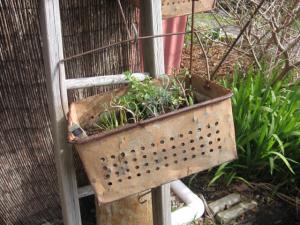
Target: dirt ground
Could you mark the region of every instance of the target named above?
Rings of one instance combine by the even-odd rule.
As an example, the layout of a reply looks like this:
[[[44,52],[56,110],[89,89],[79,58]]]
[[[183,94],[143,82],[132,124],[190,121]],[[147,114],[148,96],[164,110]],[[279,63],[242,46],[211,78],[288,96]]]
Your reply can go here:
[[[300,225],[300,211],[296,207],[289,204],[283,201],[277,197],[272,194],[272,192],[264,190],[263,188],[251,188],[243,183],[236,183],[229,186],[223,185],[218,184],[218,185],[208,187],[207,184],[209,183],[210,179],[209,175],[205,172],[198,175],[193,181],[190,188],[197,194],[202,194],[208,204],[229,194],[234,193],[240,193],[243,200],[253,200],[258,203],[258,207],[254,210],[246,213],[230,224],[239,225]],[[193,222],[189,225],[214,225],[218,223],[210,218],[206,213],[203,220]],[[185,178],[184,180],[187,184],[189,182],[189,178]]]
[[[232,193],[241,193],[242,199],[249,200],[253,200],[258,203],[258,207],[254,210],[246,213],[236,220],[231,223],[237,225],[296,225],[300,224],[300,208],[298,208],[289,204],[275,196],[270,190],[265,190],[262,188],[251,188],[245,184],[241,183],[237,183],[229,186],[224,185],[220,185],[208,187],[207,185],[211,179],[206,172],[201,172],[193,181],[190,188],[198,195],[202,194],[207,202],[208,203],[212,202],[225,196]],[[193,57],[193,74],[199,75],[203,77],[207,77],[207,64],[206,60],[208,60],[210,74],[212,72],[228,49],[228,47],[218,44],[214,44],[206,49],[207,53],[207,59],[204,55],[199,44],[194,44]],[[250,62],[250,57],[238,51],[233,50],[219,70],[217,74],[218,79],[233,74],[235,64],[236,65],[241,65],[246,68]],[[188,45],[183,51],[182,57],[181,68],[189,68],[190,64],[190,49]],[[190,225],[214,225],[219,223],[205,214],[205,216],[200,220],[192,222]],[[181,207],[182,203],[174,197],[172,203],[173,207]],[[185,178],[184,181],[189,184],[189,178]]]
[[[243,183],[236,183],[229,186],[221,185],[220,184],[208,187],[207,185],[211,179],[207,173],[208,172],[201,172],[191,183],[190,189],[198,195],[202,194],[208,204],[225,196],[232,193],[237,193],[241,194],[243,200],[253,200],[257,202],[258,206],[256,209],[246,213],[240,217],[236,221],[232,221],[231,225],[300,225],[300,209],[288,204],[272,194],[270,191],[265,191],[264,189],[256,188],[252,189]],[[96,224],[94,200],[94,196],[90,196],[81,200],[80,204],[83,221],[83,225],[94,225]],[[205,213],[202,219],[193,222],[187,225],[220,225],[206,213]],[[184,205],[179,199],[172,197],[172,208],[178,208]],[[183,180],[187,185],[189,182],[189,176]]]
[[[236,225],[300,225],[300,210],[275,196],[269,191],[259,188],[251,188],[242,183],[236,183],[229,186],[223,185],[207,186],[211,178],[206,172],[201,172],[191,183],[190,187],[194,193],[203,195],[207,203],[212,202],[225,196],[232,193],[241,193],[242,199],[255,201],[259,204],[256,209],[246,213],[230,224]],[[217,74],[219,78],[233,74],[234,66],[237,65],[242,65],[245,67],[249,64],[250,58],[246,55],[238,51],[234,50],[223,64]],[[206,46],[207,58],[210,72],[212,72],[227,50],[228,47],[219,44],[214,44],[208,48]],[[199,75],[203,77],[207,77],[207,72],[206,59],[199,45],[195,44],[193,53],[193,74]],[[83,225],[92,225],[96,224],[95,217],[94,197],[90,196],[81,200],[83,223]],[[205,213],[204,218],[193,222],[188,225],[219,225],[215,220]],[[181,68],[189,68],[190,62],[189,46],[183,49]],[[172,209],[184,206],[177,197],[172,197]],[[185,183],[188,184],[190,177],[184,179]],[[88,205],[93,207],[84,207]]]
[[[248,56],[243,53],[236,50],[233,50],[229,55],[226,61],[222,65],[217,73],[218,77],[222,77],[233,73],[234,67],[236,65],[248,65],[250,61]],[[228,47],[220,44],[214,44],[209,47],[205,47],[209,68],[210,74],[212,73],[228,49]],[[192,72],[193,74],[202,76],[207,78],[207,67],[206,58],[199,44],[194,44],[193,51],[193,63]],[[190,68],[190,49],[188,45],[187,47],[183,49],[181,65],[181,68]]]

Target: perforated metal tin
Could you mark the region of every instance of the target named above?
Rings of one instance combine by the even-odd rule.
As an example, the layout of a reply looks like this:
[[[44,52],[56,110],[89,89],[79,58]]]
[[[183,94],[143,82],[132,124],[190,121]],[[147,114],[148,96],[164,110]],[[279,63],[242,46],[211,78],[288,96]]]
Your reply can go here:
[[[85,167],[87,174],[100,202],[110,202],[147,189],[155,187],[167,182],[184,177],[196,172],[204,170],[236,158],[235,138],[230,98],[231,93],[217,85],[208,83],[201,80],[197,79],[195,89],[202,91],[201,96],[212,98],[199,104],[132,125],[127,126],[113,131],[96,135],[80,140],[76,141],[75,146]],[[222,92],[225,96],[219,96]],[[209,93],[215,89],[215,92]]]

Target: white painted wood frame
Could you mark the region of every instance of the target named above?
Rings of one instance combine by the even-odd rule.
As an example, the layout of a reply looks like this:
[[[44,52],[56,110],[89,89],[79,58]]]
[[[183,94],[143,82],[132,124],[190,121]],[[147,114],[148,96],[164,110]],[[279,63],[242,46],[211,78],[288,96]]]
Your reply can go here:
[[[60,195],[61,203],[64,225],[82,225],[77,188],[76,176],[73,161],[73,155],[71,145],[66,142],[67,124],[62,107],[62,100],[65,108],[68,107],[66,92],[67,91],[64,86],[60,87],[59,76],[60,74],[63,85],[65,78],[65,72],[63,64],[59,73],[58,63],[63,57],[60,10],[59,5],[59,0],[40,0],[40,22],[42,38],[44,63],[48,96],[48,102],[51,120],[55,159]],[[60,88],[62,90],[63,96],[61,96]]]
[[[85,88],[100,86],[108,85],[123,84],[128,83],[124,74],[120,74],[116,75],[106,75],[95,77],[88,77],[72,79],[68,79],[65,81],[65,85],[67,89],[67,90]],[[149,73],[133,73],[132,76],[141,81],[145,79],[148,74]]]
[[[143,40],[142,44],[143,52],[144,70],[150,73],[151,76],[157,77],[165,73],[164,62],[164,57],[163,38],[159,37],[161,38],[156,38]],[[141,0],[141,30],[142,36],[162,34],[162,17],[161,0]],[[156,188],[152,190],[153,214],[153,221],[154,225],[171,225],[171,209],[170,190],[170,186],[171,185],[167,184]]]
[[[64,225],[81,225],[81,218],[79,204],[79,197],[74,166],[71,146],[67,143],[65,138],[67,126],[63,110],[68,108],[67,95],[67,89],[90,87],[90,80],[85,80],[83,85],[78,85],[77,80],[65,81],[65,72],[63,63],[59,71],[58,62],[63,58],[63,54],[59,0],[41,0],[40,11],[40,18],[43,46],[43,54],[45,67],[45,71],[47,78],[47,87],[49,103],[49,109],[51,118],[52,132],[54,144],[55,157],[63,216]],[[162,38],[143,40],[143,48],[144,68],[156,77],[164,73],[164,55]],[[143,35],[154,35],[162,33],[161,0],[143,0],[141,6],[142,21]],[[171,225],[170,185],[168,184],[152,190],[153,204],[154,225]],[[92,86],[98,86],[107,84],[106,79],[90,78],[98,81]],[[79,193],[81,197],[87,196],[92,192],[88,189]]]

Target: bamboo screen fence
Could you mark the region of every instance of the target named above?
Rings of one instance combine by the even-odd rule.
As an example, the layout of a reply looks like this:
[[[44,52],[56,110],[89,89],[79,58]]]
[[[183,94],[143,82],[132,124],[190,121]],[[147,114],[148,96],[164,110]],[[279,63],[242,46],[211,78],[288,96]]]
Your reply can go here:
[[[16,225],[55,224],[61,224],[61,217],[53,149],[47,103],[47,96],[42,55],[42,47],[39,23],[39,0],[0,0],[0,119],[1,123],[0,136],[0,225]],[[106,0],[60,0],[64,49],[65,57],[110,43],[129,38],[126,30],[116,1]],[[136,45],[126,45],[115,47],[100,53],[83,57],[66,63],[67,78],[83,77],[108,74],[117,74],[129,69],[135,71],[139,70],[139,57]],[[138,16],[137,9],[130,5],[128,0],[122,0],[123,6],[126,18],[129,24],[138,22]],[[91,89],[75,91],[69,94],[69,100],[81,98],[108,89],[105,87],[101,89]],[[79,184],[84,185],[86,181],[80,162],[75,156]]]

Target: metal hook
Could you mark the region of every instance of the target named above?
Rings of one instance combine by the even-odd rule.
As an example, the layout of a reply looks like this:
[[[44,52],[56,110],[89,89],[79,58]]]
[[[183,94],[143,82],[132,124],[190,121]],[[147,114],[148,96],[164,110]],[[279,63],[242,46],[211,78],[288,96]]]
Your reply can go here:
[[[141,204],[143,204],[147,202],[147,200],[146,199],[142,200],[142,198],[149,194],[150,192],[151,194],[151,190],[149,190],[141,194],[138,194],[138,202]]]

